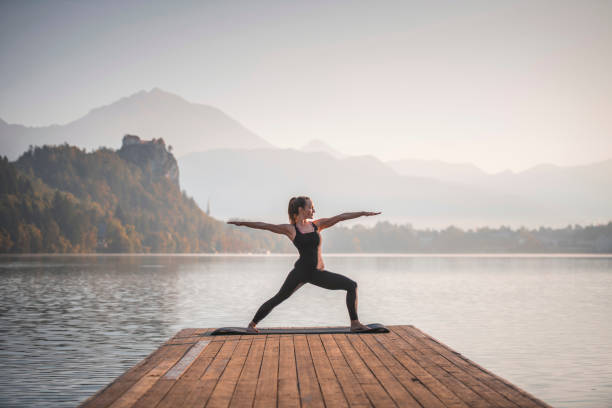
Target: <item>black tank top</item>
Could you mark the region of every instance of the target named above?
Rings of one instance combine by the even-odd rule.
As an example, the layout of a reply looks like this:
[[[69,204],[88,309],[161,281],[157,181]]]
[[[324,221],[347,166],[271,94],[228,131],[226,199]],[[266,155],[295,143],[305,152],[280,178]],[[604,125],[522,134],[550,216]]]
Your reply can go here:
[[[293,241],[299,252],[300,256],[294,266],[297,267],[309,267],[316,268],[318,261],[318,247],[320,243],[320,238],[316,224],[312,223],[314,231],[307,233],[301,233],[295,223],[294,226],[296,230],[296,235]]]

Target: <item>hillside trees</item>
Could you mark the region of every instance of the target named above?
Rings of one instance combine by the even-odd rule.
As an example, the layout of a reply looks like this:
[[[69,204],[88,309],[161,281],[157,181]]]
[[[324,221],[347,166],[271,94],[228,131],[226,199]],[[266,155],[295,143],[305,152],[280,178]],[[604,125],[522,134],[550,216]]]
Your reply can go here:
[[[3,157],[0,162],[0,252],[24,253],[41,252],[203,252],[252,250],[258,246],[256,241],[243,232],[229,228],[223,223],[207,216],[185,192],[181,192],[177,183],[170,179],[149,173],[145,156],[142,166],[122,159],[117,152],[105,148],[89,153],[76,147],[64,144],[59,146],[32,147],[13,164]]]

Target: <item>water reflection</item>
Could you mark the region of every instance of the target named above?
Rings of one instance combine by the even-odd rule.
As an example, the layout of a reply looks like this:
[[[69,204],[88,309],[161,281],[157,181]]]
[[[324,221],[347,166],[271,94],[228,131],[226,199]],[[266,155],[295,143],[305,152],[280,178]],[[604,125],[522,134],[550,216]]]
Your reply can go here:
[[[154,269],[139,266],[142,259],[122,257],[116,258],[104,257],[78,258],[22,259],[4,263],[1,271],[2,289],[0,318],[1,358],[3,374],[0,380],[0,406],[56,406],[61,401],[65,405],[73,405],[87,395],[95,392],[113,376],[118,375],[142,358],[172,334],[176,312],[178,263],[166,262]]]

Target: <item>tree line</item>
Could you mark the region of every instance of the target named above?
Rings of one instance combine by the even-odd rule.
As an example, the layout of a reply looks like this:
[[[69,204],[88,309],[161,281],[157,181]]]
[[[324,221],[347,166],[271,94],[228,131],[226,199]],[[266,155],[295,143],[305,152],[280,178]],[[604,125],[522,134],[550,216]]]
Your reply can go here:
[[[386,222],[379,222],[372,229],[358,225],[351,227],[333,227],[326,232],[325,247],[327,252],[367,253],[612,253],[612,221],[606,224],[585,226],[572,225],[562,228],[554,228],[540,227],[534,230],[523,227],[515,229],[505,226],[497,228],[485,227],[465,230],[452,226],[439,230],[428,229],[416,230],[410,224],[396,225]]]

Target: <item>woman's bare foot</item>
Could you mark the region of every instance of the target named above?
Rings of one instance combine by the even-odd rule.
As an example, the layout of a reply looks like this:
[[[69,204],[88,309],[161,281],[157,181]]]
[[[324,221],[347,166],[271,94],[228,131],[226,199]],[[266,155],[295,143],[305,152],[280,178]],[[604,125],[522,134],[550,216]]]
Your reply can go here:
[[[356,332],[365,331],[370,329],[371,328],[362,324],[357,320],[358,321],[351,321],[351,326],[350,331],[352,332]]]
[[[256,327],[255,328],[256,324],[252,322],[248,324],[247,331],[248,332],[253,333],[257,333],[259,332],[257,328]]]

